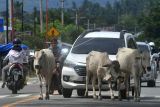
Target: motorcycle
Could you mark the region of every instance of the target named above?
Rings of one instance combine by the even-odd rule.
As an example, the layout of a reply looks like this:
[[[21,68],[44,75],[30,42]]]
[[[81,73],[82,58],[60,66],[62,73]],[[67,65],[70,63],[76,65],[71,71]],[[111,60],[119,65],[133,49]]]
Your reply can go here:
[[[23,89],[23,88],[25,85],[25,77],[23,69],[23,65],[22,64],[14,63],[16,64],[12,64],[9,69],[9,72],[8,70],[6,77],[7,75],[6,80],[6,84],[7,82],[6,87],[7,85],[8,89],[12,91],[12,94],[17,94],[17,91],[21,89]]]

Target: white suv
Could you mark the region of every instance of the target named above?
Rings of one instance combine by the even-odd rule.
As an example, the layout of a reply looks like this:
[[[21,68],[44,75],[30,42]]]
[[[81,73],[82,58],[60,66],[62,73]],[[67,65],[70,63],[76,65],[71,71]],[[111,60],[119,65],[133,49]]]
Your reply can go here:
[[[109,52],[109,58],[112,60],[116,60],[116,54],[118,50],[118,48],[123,47],[127,47],[137,49],[137,46],[133,36],[131,33],[126,33],[125,31],[119,32],[112,32],[100,30],[90,30],[82,33],[76,40],[72,46],[72,47],[64,63],[64,65],[62,71],[62,78],[61,78],[63,89],[63,96],[66,98],[71,97],[73,88],[74,89],[77,89],[77,92],[78,96],[84,96],[85,90],[85,85],[86,67],[86,57],[91,50],[92,52],[92,50],[104,52],[105,50],[108,54]],[[106,84],[102,86],[102,89],[106,89],[107,84],[106,86]],[[91,89],[91,85],[89,85],[89,89]]]

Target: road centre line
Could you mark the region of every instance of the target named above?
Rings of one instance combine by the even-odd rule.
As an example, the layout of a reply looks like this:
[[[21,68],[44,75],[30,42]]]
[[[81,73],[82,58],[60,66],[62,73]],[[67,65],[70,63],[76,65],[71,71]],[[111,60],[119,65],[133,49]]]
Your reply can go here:
[[[12,107],[17,105],[20,104],[34,100],[38,99],[38,96],[35,96],[21,100],[8,104],[1,106],[4,107]]]

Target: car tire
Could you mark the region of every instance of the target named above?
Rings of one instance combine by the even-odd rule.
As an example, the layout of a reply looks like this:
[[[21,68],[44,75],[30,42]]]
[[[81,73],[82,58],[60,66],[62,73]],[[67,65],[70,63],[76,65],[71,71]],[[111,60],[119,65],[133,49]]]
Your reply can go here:
[[[83,89],[77,89],[77,95],[80,96],[84,96],[85,94],[85,90]]]
[[[147,82],[147,86],[150,87],[155,87],[156,85],[156,84],[155,80],[151,80]]]
[[[72,89],[63,88],[62,91],[63,97],[66,98],[70,98],[72,94]]]

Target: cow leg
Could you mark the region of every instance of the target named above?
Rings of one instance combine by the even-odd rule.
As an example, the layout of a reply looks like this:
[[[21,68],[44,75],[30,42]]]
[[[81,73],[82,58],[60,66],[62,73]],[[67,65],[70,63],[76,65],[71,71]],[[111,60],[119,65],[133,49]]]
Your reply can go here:
[[[43,96],[42,89],[42,79],[40,75],[38,75],[39,80],[40,84],[40,95],[39,100],[43,100]]]
[[[98,98],[101,100],[102,100],[101,91],[102,84],[102,80],[98,75],[98,82],[99,94]]]
[[[46,78],[46,94],[45,99],[48,100],[49,100],[49,84],[50,84],[49,80],[50,82],[49,78],[50,77]]]
[[[122,83],[121,82],[121,78],[118,78],[117,80],[117,84],[118,96],[119,101],[121,101],[122,100],[121,91],[120,87]]]
[[[45,99],[48,100],[49,100],[49,87],[48,86],[50,85],[46,84],[46,94]]]
[[[125,83],[126,93],[126,97],[129,101],[129,86],[130,88],[129,84],[130,80],[130,76],[126,74],[124,81]]]
[[[114,94],[112,88],[112,84],[111,79],[107,82],[109,82],[110,93],[111,95],[111,99],[114,100]]]
[[[87,72],[86,79],[86,85],[85,96],[88,97],[88,88],[90,76],[90,73]]]
[[[94,74],[92,75],[94,75],[92,79],[92,83],[93,91],[93,98],[96,99],[97,99],[95,86],[96,84],[96,78]]]
[[[139,76],[135,76],[134,79],[134,84],[135,82],[134,87],[135,91],[134,92],[134,101],[136,102],[140,102],[140,77]]]

